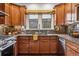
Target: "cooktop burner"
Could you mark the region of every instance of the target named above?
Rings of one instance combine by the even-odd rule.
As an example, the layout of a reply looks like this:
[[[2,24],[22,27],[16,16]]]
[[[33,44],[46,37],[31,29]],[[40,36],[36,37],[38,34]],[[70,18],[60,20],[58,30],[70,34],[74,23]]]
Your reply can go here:
[[[11,37],[13,36],[5,35],[0,35],[0,40],[6,39],[10,37]]]

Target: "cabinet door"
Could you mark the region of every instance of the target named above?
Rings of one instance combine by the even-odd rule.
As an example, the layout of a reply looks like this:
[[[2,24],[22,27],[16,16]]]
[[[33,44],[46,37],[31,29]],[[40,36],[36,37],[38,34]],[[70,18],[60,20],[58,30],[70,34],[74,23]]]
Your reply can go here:
[[[29,41],[28,37],[18,37],[18,51],[19,53],[23,53],[27,54],[29,51]]]
[[[11,21],[10,17],[11,16],[10,11],[10,4],[6,3],[5,6],[5,11],[9,16],[5,16],[5,24],[7,25],[11,25],[11,23],[10,19]]]
[[[12,15],[11,19],[12,21],[12,25],[19,25],[20,19],[20,11],[19,6],[13,5],[12,3],[11,11],[11,15]]]
[[[6,12],[5,11],[5,4],[4,3],[0,3],[0,11]]]
[[[56,23],[57,25],[61,25],[65,23],[65,12],[64,12],[64,8],[66,8],[64,7],[64,4],[62,4],[55,7],[56,10]],[[61,14],[61,15],[60,14]],[[59,16],[60,15],[60,16]]]
[[[39,40],[34,40],[30,39],[30,44],[29,53],[34,54],[38,54],[39,52]]]
[[[4,12],[5,12],[5,5],[2,3],[0,3],[0,10]],[[0,24],[4,24],[5,22],[5,17],[1,16],[3,17],[0,17]]]
[[[50,37],[50,53],[57,53],[58,45],[58,38],[56,37]]]
[[[40,49],[40,51],[39,49],[40,53],[44,53],[42,54],[46,53],[45,54],[47,53],[48,55],[49,51],[49,37],[40,37],[40,47],[39,45]]]
[[[20,24],[23,25],[24,25],[25,13],[25,7],[20,7]]]

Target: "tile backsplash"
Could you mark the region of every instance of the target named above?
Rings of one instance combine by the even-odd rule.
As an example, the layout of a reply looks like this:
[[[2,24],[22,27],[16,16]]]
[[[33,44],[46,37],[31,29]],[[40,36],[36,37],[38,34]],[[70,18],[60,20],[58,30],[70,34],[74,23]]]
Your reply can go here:
[[[39,32],[37,33],[43,35],[50,34],[52,34],[56,33],[52,30],[26,30],[26,34],[35,34],[35,32]]]

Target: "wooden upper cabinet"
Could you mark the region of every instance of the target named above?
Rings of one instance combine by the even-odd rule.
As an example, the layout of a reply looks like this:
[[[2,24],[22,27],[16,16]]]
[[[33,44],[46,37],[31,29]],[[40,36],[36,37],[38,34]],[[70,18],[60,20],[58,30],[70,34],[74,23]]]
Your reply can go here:
[[[74,6],[76,7],[76,11],[74,12],[77,14],[76,18],[77,16],[77,21],[79,21],[79,3],[78,3]]]
[[[20,7],[20,19],[21,25],[24,25],[25,13],[25,9],[26,11],[25,7],[21,6],[23,7]]]
[[[72,12],[71,8],[72,8],[71,4],[72,5],[71,3],[65,3],[65,12],[67,13],[71,13]]]
[[[25,10],[26,8],[22,6],[12,5],[11,9],[12,7],[12,25],[24,25],[25,14]]]
[[[64,17],[65,19],[64,15],[65,17],[65,11],[64,7],[65,9],[64,4],[59,4],[61,5],[57,5],[55,8],[56,12],[55,10],[56,14],[56,25],[61,25],[65,23]]]
[[[9,17],[11,17],[10,10],[10,4],[6,3],[8,4],[5,4],[5,11],[9,16],[5,16],[5,24],[7,25],[11,25],[11,18]]]
[[[76,13],[77,15],[76,9],[76,5],[79,3],[62,3],[64,4],[60,4],[54,7],[54,8],[56,11],[55,10],[56,16],[56,25],[59,25],[66,24],[70,22],[75,22],[77,19]]]
[[[3,11],[4,13],[5,9],[5,4],[4,3],[0,3],[0,11]]]
[[[15,4],[9,3],[0,3],[0,11],[6,12],[9,16],[0,17],[0,24],[13,25],[13,26],[16,25],[24,25],[24,21],[25,13],[26,8],[23,6],[19,6]]]
[[[17,6],[13,4],[11,6],[11,12],[12,18],[11,16],[12,24],[13,25],[20,25],[19,21],[20,23],[20,11],[19,6]]]
[[[2,3],[0,3],[0,11],[3,11],[4,13],[5,9],[4,7],[6,6]],[[5,17],[1,16],[3,17],[0,17],[0,24],[4,24],[5,22]]]
[[[77,20],[77,16],[75,15],[77,15],[76,8],[77,3],[65,3],[65,11],[66,15],[65,16],[66,22],[75,22]],[[70,18],[69,18],[66,16],[70,15]],[[70,19],[70,20],[69,21],[69,19]]]

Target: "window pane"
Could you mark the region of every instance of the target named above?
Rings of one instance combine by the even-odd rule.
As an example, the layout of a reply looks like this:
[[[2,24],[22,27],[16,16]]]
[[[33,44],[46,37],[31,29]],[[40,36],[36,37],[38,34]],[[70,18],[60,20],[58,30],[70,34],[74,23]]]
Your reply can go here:
[[[38,14],[29,14],[29,19],[38,19]]]
[[[38,19],[29,19],[29,28],[34,29],[38,28]]]
[[[42,22],[42,27],[45,28],[51,28],[51,19],[43,19]]]
[[[52,19],[51,14],[42,14],[42,28],[51,28],[51,21]]]
[[[51,18],[51,14],[42,14],[42,18],[44,19],[49,18]]]

